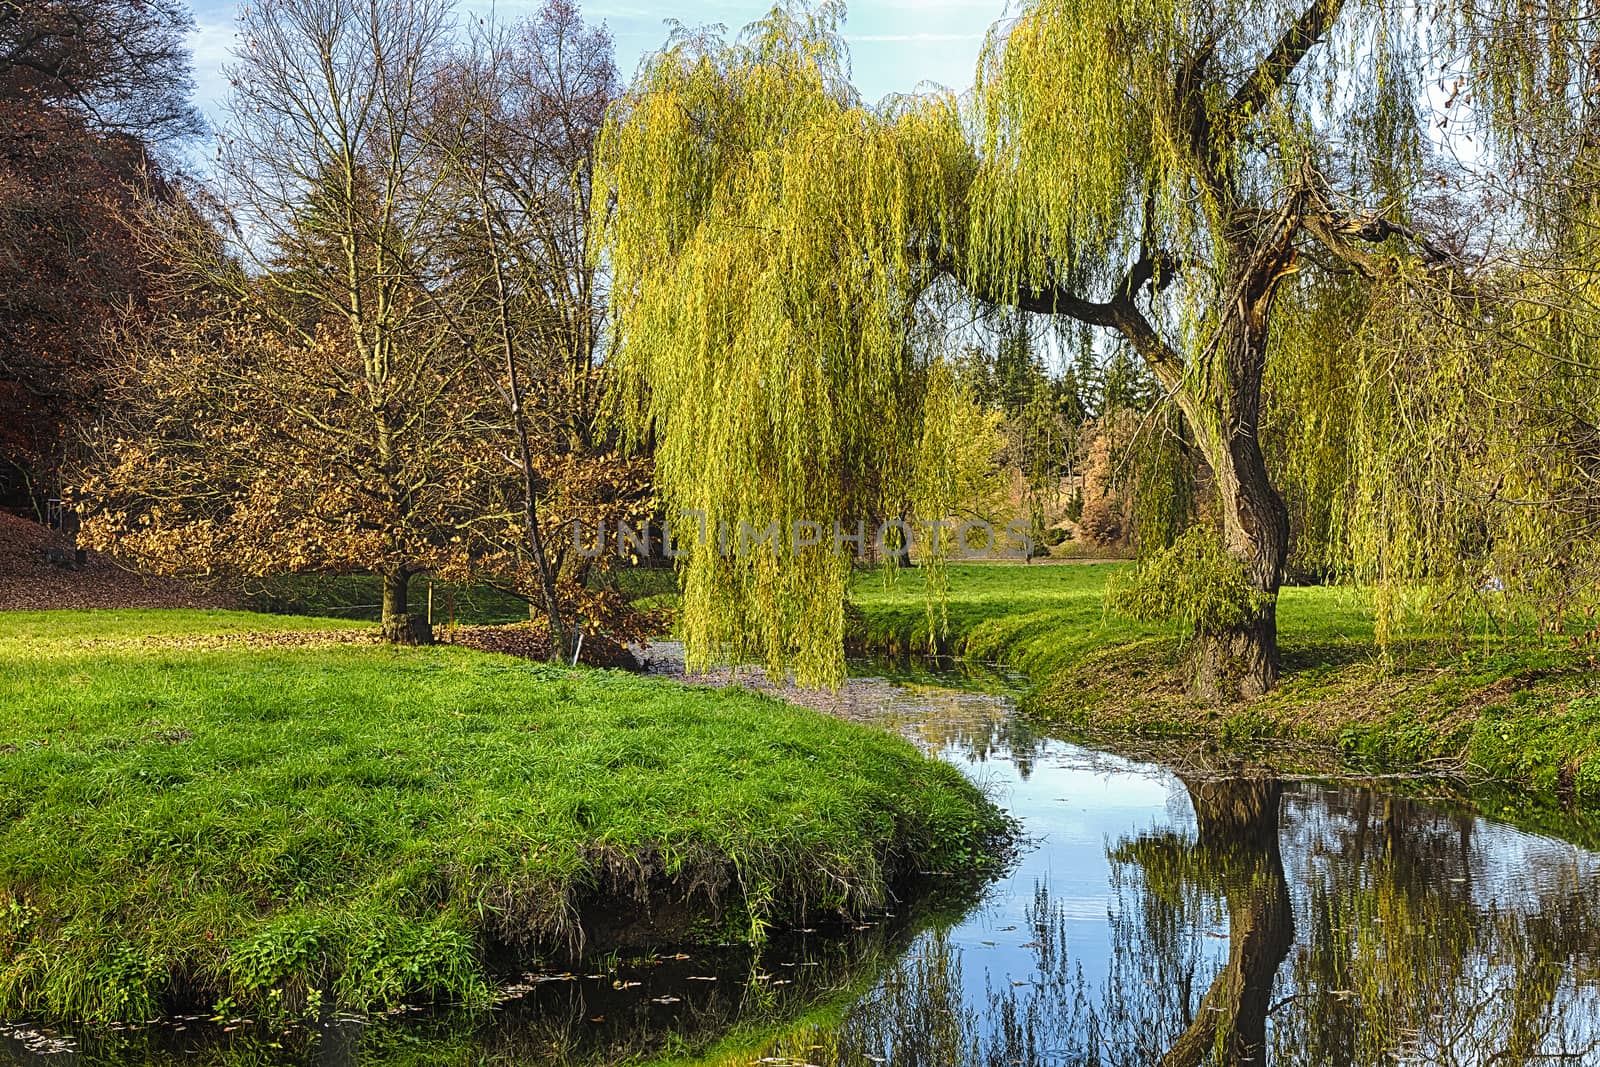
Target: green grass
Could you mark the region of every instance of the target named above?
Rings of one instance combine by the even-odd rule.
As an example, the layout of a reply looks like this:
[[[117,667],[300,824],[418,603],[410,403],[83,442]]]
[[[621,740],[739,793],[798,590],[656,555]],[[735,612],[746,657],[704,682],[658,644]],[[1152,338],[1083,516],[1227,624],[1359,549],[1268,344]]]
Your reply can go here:
[[[866,650],[894,654],[918,654],[932,651],[1003,663],[1041,678],[1095,647],[1145,638],[1162,631],[1107,615],[1103,608],[1105,580],[1123,564],[953,564],[947,567],[949,594],[944,605],[948,628],[933,627],[937,639],[930,643],[930,621],[924,572],[918,567],[893,572],[871,571],[858,576],[851,590],[852,602],[859,610],[851,628],[851,642]]]
[[[377,621],[381,615],[381,579],[372,575],[310,576],[290,575],[267,579],[246,591],[247,603],[261,612],[299,616],[331,617],[362,621]],[[414,612],[428,611],[430,586],[433,593],[433,620],[440,626],[452,621],[465,625],[497,625],[527,621],[530,617],[527,601],[482,583],[470,585],[437,581],[424,577],[413,578],[408,591],[409,609]]]
[[[353,620],[377,621],[381,614],[381,579],[366,575],[338,576],[280,576],[263,581],[246,592],[249,605],[262,612],[306,616],[328,616]],[[424,576],[413,579],[409,590],[410,610],[426,612],[431,588],[433,595],[433,620],[440,626],[452,621],[464,625],[499,625],[526,621],[530,618],[528,601],[489,585],[442,582]],[[667,605],[676,602],[677,582],[672,568],[622,568],[598,578],[612,585],[628,600],[647,608],[664,595]]]
[[[350,624],[224,612],[0,613],[0,1015],[99,1020],[142,1018],[180,998],[251,1013],[294,1013],[327,992],[344,1007],[376,1007],[410,999],[483,1002],[496,956],[570,952],[582,933],[624,926],[645,900],[657,905],[660,938],[700,940],[829,912],[861,913],[882,902],[896,875],[926,869],[967,874],[984,867],[1001,816],[956,772],[895,738],[744,691],[692,689],[615,672],[560,670],[457,648],[405,649],[333,642]],[[272,631],[325,630],[328,644],[274,645]]]
[[[1286,588],[1280,596],[1278,621],[1284,674],[1275,690],[1254,702],[1224,706],[1196,703],[1184,692],[1181,664],[1184,651],[1174,629],[1131,621],[1104,608],[1106,583],[1123,565],[990,565],[951,566],[947,633],[940,643],[946,651],[1027,670],[1037,687],[1026,702],[1031,713],[1105,739],[1213,740],[1231,748],[1259,750],[1264,743],[1320,752],[1368,770],[1416,767],[1589,801],[1600,800],[1600,683],[1584,652],[1574,651],[1565,638],[1527,630],[1489,638],[1415,637],[1382,653],[1374,644],[1371,615],[1358,592],[1336,587]],[[887,587],[878,575],[861,577],[853,591],[855,645],[867,651],[923,651],[929,644],[922,574],[912,569]]]
[[[114,611],[72,611],[0,612],[0,650],[8,664],[52,658],[80,659],[88,649],[174,647],[191,637],[215,644],[215,639],[257,637],[261,635],[299,633],[312,630],[333,633],[369,631],[373,628],[358,621],[220,610],[130,609]]]

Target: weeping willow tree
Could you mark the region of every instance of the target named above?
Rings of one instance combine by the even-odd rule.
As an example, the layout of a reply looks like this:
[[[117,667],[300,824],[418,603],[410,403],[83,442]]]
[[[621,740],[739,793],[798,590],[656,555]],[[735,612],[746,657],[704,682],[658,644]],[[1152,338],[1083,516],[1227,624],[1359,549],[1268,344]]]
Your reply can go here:
[[[932,280],[925,251],[953,248],[962,224],[958,191],[971,161],[953,101],[944,100],[886,115],[865,108],[850,85],[846,52],[838,32],[843,10],[826,5],[816,9],[777,10],[730,42],[715,34],[680,31],[645,66],[601,138],[599,180],[611,195],[601,206],[618,328],[617,367],[629,424],[654,441],[658,484],[684,574],[682,623],[690,666],[750,656],[809,681],[836,681],[842,672],[843,602],[853,558],[871,549],[880,519],[942,518],[964,481],[952,468],[963,443],[950,427],[972,422],[972,405],[955,387],[918,300]]]
[[[1262,444],[1263,382],[1275,339],[1274,318],[1282,293],[1323,272],[1369,271],[1376,245],[1393,264],[1428,259],[1429,248],[1405,221],[1405,201],[1389,193],[1405,186],[1421,155],[1415,105],[1421,43],[1413,8],[1359,0],[1255,0],[1217,5],[1178,0],[1039,0],[993,33],[981,62],[976,98],[978,171],[971,189],[969,239],[954,270],[981,296],[1101,328],[1136,350],[1159,379],[1212,475],[1222,548],[1244,576],[1250,609],[1193,642],[1192,685],[1211,699],[1249,697],[1270,688],[1277,675],[1276,599],[1290,548],[1289,511],[1268,468]],[[1236,584],[1232,573],[1218,575],[1219,588]]]
[[[1491,12],[1444,5],[1445,31],[1431,38],[1422,11],[1396,0],[1034,0],[990,33],[970,97],[926,96],[868,110],[850,90],[836,7],[780,7],[733,44],[682,33],[646,67],[606,135],[607,237],[618,286],[618,340],[636,423],[658,440],[658,477],[671,507],[704,513],[712,526],[896,512],[926,480],[929,420],[958,401],[939,389],[917,310],[930,287],[954,283],[976,300],[1045,315],[1140,356],[1155,375],[1206,472],[1217,529],[1213,589],[1239,599],[1190,643],[1192,689],[1206,699],[1244,699],[1268,690],[1278,675],[1276,604],[1291,546],[1291,513],[1280,486],[1295,486],[1301,550],[1398,598],[1419,587],[1435,599],[1481,580],[1484,512],[1461,504],[1502,467],[1533,477],[1530,441],[1551,441],[1555,419],[1478,429],[1486,406],[1461,400],[1485,371],[1485,336],[1497,354],[1521,351],[1542,331],[1522,378],[1558,392],[1571,424],[1572,390],[1545,373],[1552,347],[1582,345],[1520,299],[1487,298],[1497,288],[1427,234],[1415,192],[1429,165],[1425,80],[1448,43],[1455,63],[1499,70],[1495,100],[1522,101],[1560,81],[1532,43],[1496,53],[1496,37],[1520,32],[1516,3]],[[698,552],[688,564],[685,616],[692,656],[748,646],[821,675],[836,670],[845,561],[820,545],[789,555]],[[1551,545],[1533,511],[1488,540],[1523,560]],[[1539,15],[1546,44],[1566,14]],[[1565,451],[1571,490],[1585,464]],[[1425,444],[1432,469],[1407,466]],[[1275,424],[1289,441],[1267,454]]]

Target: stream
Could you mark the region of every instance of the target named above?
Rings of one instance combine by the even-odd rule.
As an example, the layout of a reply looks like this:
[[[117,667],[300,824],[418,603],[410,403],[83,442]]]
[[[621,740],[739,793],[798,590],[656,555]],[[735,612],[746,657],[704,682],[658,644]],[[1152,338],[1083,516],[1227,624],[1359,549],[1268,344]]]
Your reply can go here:
[[[116,1031],[68,1032],[0,1025],[0,1065],[133,1064],[602,1064],[680,1062],[777,1067],[1032,1067],[1036,1065],[1361,1064],[1600,1064],[1600,854],[1594,821],[1481,796],[1470,805],[1444,784],[1424,780],[1322,781],[1136,760],[1093,750],[1030,726],[1015,710],[1016,681],[1001,674],[910,671],[860,663],[835,712],[880,723],[964,771],[1019,821],[1024,838],[1008,871],[978,892],[930,884],[915,903],[844,932],[801,931],[778,938],[757,956],[737,944],[704,953],[599,960],[579,974],[531,974],[507,985],[495,1010],[470,1016],[428,1010],[381,1017],[329,1016],[294,1031],[267,1031],[245,1020],[164,1019]]]

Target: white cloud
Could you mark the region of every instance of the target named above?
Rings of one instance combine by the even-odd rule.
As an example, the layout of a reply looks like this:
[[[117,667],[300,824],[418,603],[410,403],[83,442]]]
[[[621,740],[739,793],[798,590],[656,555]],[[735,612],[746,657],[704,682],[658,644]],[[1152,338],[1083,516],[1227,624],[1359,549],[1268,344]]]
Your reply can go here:
[[[221,68],[232,59],[232,51],[237,40],[236,27],[231,17],[225,20],[208,18],[198,19],[189,39],[196,85],[195,102],[210,118],[215,119],[228,92],[228,84]]]

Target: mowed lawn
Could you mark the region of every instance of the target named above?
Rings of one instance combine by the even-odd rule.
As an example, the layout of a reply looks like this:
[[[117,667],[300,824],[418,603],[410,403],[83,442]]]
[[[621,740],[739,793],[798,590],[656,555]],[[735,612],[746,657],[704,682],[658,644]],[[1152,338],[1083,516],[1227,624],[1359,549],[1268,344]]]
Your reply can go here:
[[[1039,681],[1102,648],[1150,642],[1174,643],[1174,628],[1137,622],[1105,609],[1106,584],[1128,574],[1131,563],[1076,563],[1042,564],[997,563],[993,564],[950,564],[947,569],[948,590],[943,609],[943,643],[955,654],[997,661],[1028,671]],[[863,573],[852,586],[852,601],[861,609],[854,633],[865,646],[919,653],[929,649],[930,621],[938,634],[942,616],[936,606],[930,619],[924,572],[918,567],[897,572],[890,582],[880,573]],[[1280,597],[1279,616],[1286,656],[1313,655],[1333,645],[1371,646],[1372,623],[1358,593],[1337,587],[1285,588]]]
[[[987,847],[1003,828],[998,813],[959,774],[888,735],[744,691],[694,689],[617,672],[560,669],[458,648],[400,649],[378,646],[349,623],[225,612],[0,612],[0,1015],[103,1020],[141,1018],[177,1001],[259,1012],[293,1012],[327,992],[342,1006],[367,1007],[414,999],[483,1001],[492,983],[491,956],[566,953],[584,944],[596,916],[625,920],[633,897],[687,897],[697,922],[663,937],[759,937],[766,924],[839,912],[859,915],[883,902],[895,875],[919,869],[968,874],[989,862]]]

